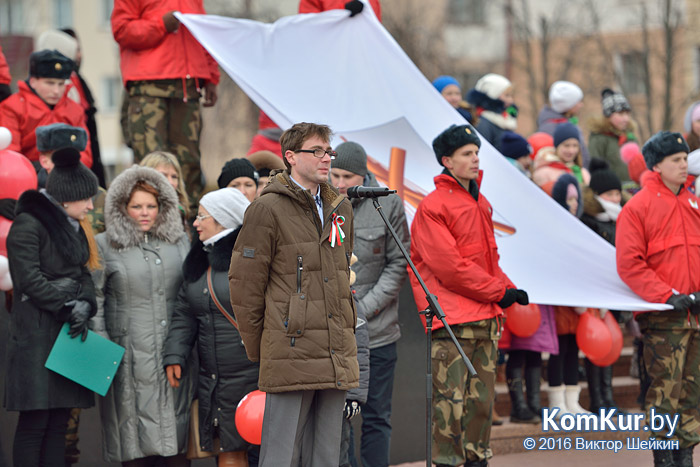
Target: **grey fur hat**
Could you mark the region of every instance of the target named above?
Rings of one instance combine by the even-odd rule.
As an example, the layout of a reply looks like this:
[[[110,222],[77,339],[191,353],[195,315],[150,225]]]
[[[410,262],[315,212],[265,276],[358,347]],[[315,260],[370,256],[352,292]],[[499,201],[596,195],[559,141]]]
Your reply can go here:
[[[39,152],[52,152],[61,148],[72,147],[79,151],[85,150],[87,143],[87,133],[83,128],[71,126],[64,123],[54,123],[54,124],[37,127],[35,131],[37,148]]]
[[[469,124],[462,125],[452,125],[441,133],[434,139],[432,144],[438,162],[442,167],[442,157],[450,156],[459,148],[468,144],[474,144],[480,148],[481,142],[475,129]]]
[[[642,152],[646,165],[649,170],[653,170],[653,167],[666,157],[681,152],[690,153],[688,144],[680,133],[667,131],[663,130],[655,134],[646,142],[642,148]]]
[[[127,214],[127,206],[131,192],[137,182],[142,181],[154,187],[158,192],[157,200],[159,207],[159,212],[154,224],[149,233],[153,237],[169,243],[177,243],[184,234],[183,222],[178,209],[178,199],[176,191],[168,182],[164,176],[152,168],[135,165],[125,170],[113,180],[108,190],[105,202],[104,215],[106,228],[105,233],[113,246],[117,248],[128,248],[140,244],[143,240],[143,233],[136,221]]]

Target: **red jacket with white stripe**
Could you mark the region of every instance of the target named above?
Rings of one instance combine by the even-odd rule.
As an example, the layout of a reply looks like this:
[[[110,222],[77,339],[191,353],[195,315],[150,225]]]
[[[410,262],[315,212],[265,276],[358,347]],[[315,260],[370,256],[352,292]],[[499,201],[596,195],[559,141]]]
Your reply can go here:
[[[436,295],[450,325],[473,322],[502,315],[503,311],[497,304],[503,297],[507,287],[515,287],[498,265],[499,257],[495,240],[491,205],[481,193],[477,200],[451,176],[443,174],[433,178],[437,189],[426,196],[417,209],[411,228],[411,257],[432,294]],[[425,294],[413,273],[409,272],[415,300],[419,310],[425,309],[427,305]],[[434,329],[442,327],[442,323],[435,318],[433,325]],[[480,185],[482,172],[476,182]],[[426,319],[421,315],[424,325]]]
[[[652,173],[642,190],[635,195],[623,208],[617,220],[616,246],[618,276],[638,295],[649,302],[665,303],[672,294],[674,289],[679,293],[688,294],[700,291],[700,200],[683,186],[678,194],[672,193],[662,181],[659,173]]]

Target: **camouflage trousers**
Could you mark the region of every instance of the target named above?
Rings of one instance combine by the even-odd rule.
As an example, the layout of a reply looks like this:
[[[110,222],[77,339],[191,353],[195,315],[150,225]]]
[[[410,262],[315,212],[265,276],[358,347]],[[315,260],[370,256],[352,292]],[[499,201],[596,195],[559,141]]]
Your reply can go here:
[[[66,465],[75,464],[79,462],[80,452],[78,445],[79,438],[78,434],[79,426],[79,421],[81,410],[80,408],[73,408],[70,412],[70,416],[69,416],[65,438],[66,441],[65,460]]]
[[[644,406],[648,418],[650,409],[653,408],[657,414],[680,415],[677,429],[671,438],[666,438],[667,426],[660,432],[650,431],[656,439],[678,439],[680,449],[692,447],[700,442],[698,431],[700,427],[700,330],[685,327],[677,329],[645,329],[643,337],[643,358],[645,367],[651,381],[645,397]]]
[[[129,96],[127,126],[125,134],[134,153],[135,163],[139,162],[149,153],[158,150],[170,152],[176,155],[181,166],[184,184],[191,201],[195,207],[202,193],[204,185],[200,162],[199,144],[202,124],[199,100],[200,96],[194,79],[187,79],[185,91],[181,80],[165,80],[129,82]]]
[[[463,326],[458,326],[453,329],[463,350],[474,366],[478,376],[470,376],[468,371],[456,347],[444,330],[435,331],[432,349],[433,407],[432,436],[433,440],[432,453],[432,461],[437,464],[454,465],[461,465],[468,461],[474,461],[492,458],[492,452],[489,446],[495,389],[495,376],[497,353],[497,324],[495,320],[486,320]]]

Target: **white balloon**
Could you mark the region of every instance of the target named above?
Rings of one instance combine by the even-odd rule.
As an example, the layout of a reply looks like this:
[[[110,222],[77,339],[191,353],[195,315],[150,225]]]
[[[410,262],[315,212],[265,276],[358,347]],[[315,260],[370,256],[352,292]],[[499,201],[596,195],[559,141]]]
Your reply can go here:
[[[12,135],[10,131],[6,128],[4,127],[0,127],[0,150],[3,150],[7,148],[10,144],[12,140]]]
[[[9,271],[8,272],[1,276],[0,277],[0,291],[7,291],[12,290],[13,286],[11,278]]]
[[[9,263],[7,257],[0,255],[0,277],[9,272]]]

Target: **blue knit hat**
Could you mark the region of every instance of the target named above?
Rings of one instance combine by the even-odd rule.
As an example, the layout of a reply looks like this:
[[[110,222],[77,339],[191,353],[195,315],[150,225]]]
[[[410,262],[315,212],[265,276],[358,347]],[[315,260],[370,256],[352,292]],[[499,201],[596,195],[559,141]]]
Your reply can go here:
[[[532,148],[526,139],[514,132],[507,130],[502,132],[501,141],[501,153],[505,156],[512,159],[518,159],[522,157],[529,156],[532,152]]]
[[[435,88],[440,92],[448,85],[455,85],[461,89],[461,87],[459,83],[454,77],[446,75],[442,75],[435,79],[432,83]]]
[[[580,141],[580,136],[579,131],[577,127],[571,123],[566,122],[558,125],[557,126],[554,132],[553,137],[554,146],[556,147],[568,139],[574,138]]]

